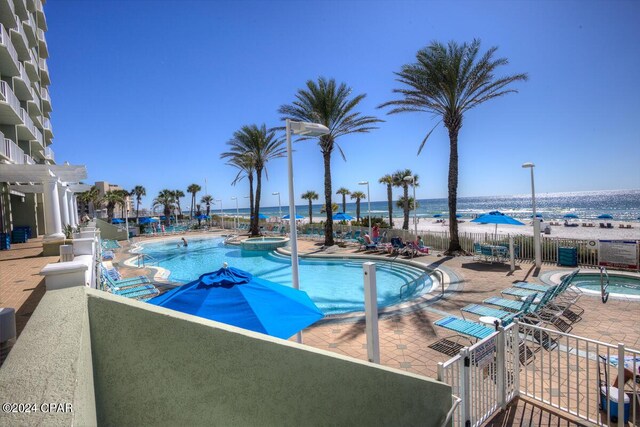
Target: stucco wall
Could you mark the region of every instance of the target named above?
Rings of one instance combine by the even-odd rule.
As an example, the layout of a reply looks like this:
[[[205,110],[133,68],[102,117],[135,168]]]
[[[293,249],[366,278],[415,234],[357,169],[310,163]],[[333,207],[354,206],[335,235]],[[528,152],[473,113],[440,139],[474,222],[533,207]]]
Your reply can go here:
[[[96,219],[96,226],[100,231],[102,239],[113,240],[126,240],[127,236],[126,232],[122,229],[122,230],[115,226],[105,221],[100,219]]]
[[[127,426],[140,425],[241,425],[245,426],[382,425],[414,425],[439,426],[451,404],[450,386],[435,381],[324,352],[165,309],[89,290],[88,301],[93,353],[98,424]]]
[[[67,426],[76,425],[87,426],[96,425],[91,354],[86,298],[84,288],[76,287],[46,292],[0,370],[0,403],[17,403],[35,405],[28,407],[29,412],[19,413],[0,412],[0,425],[13,426]],[[57,412],[58,408],[50,404],[72,405],[63,407],[65,412]],[[51,413],[53,407],[56,412]]]

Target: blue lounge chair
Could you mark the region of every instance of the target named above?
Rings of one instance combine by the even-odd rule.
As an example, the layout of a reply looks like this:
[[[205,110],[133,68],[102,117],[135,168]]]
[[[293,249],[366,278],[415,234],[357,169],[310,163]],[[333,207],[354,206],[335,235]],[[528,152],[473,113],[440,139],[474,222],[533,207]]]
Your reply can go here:
[[[520,311],[515,313],[478,304],[471,304],[464,307],[461,310],[463,317],[465,312],[475,314],[479,316],[489,316],[499,318],[503,326],[507,325],[517,318],[527,314],[532,310],[533,304],[536,294],[532,294],[524,301]]]
[[[511,310],[513,310],[517,312],[521,311],[524,305],[524,301],[520,301],[498,297],[491,297],[484,300],[483,303],[493,305]],[[554,294],[557,288],[557,285],[552,287],[545,292],[541,298],[539,303],[535,304],[532,304],[532,310],[537,310],[538,307],[542,307],[547,304],[550,299]]]
[[[490,327],[453,316],[449,316],[441,319],[435,322],[435,325],[478,339],[483,339],[495,332],[495,328]]]

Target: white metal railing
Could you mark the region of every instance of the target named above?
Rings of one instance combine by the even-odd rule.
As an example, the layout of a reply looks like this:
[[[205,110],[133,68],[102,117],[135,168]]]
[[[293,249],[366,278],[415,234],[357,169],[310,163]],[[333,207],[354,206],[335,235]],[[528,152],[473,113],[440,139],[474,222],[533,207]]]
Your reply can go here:
[[[45,159],[50,160],[55,160],[55,158],[54,151],[49,147],[45,147],[44,150],[44,155]]]
[[[8,33],[3,24],[0,24],[0,44],[4,45],[7,49],[9,53],[15,64],[19,63],[17,52],[14,47],[12,43]]]
[[[7,155],[12,162],[16,164],[24,164],[24,151],[14,142],[10,139],[4,138],[5,147],[5,151]]]
[[[48,89],[43,87],[43,88],[40,89],[41,98],[46,101],[51,102],[49,93]]]
[[[24,154],[24,163],[22,164],[27,164],[32,165],[36,164],[32,157],[26,154]]]
[[[38,28],[37,31],[37,36],[39,40],[45,42],[46,44],[45,33],[42,29]]]
[[[25,126],[29,129],[32,134],[35,135],[36,129],[34,124],[30,117],[24,108],[20,108],[20,117],[24,125]]]
[[[20,112],[21,108],[20,106],[20,102],[9,86],[5,81],[0,81],[0,93],[4,97],[4,101],[8,103],[12,108],[15,111],[16,115],[20,116]]]
[[[8,145],[6,141],[2,132],[0,132],[0,155],[7,159],[9,159],[10,158]]]
[[[485,421],[514,398],[519,395],[538,401],[583,420],[600,425],[625,425],[625,409],[633,426],[640,418],[634,400],[640,391],[640,351],[626,348],[624,344],[613,345],[543,327],[517,321],[468,348],[463,348],[458,356],[438,365],[438,379],[452,386],[452,394],[461,397],[461,402],[453,417],[454,426],[476,426]],[[618,388],[614,388],[618,378],[629,380]],[[611,398],[617,402],[629,402],[618,408]],[[619,417],[607,416],[613,411],[619,413]]]
[[[49,118],[44,117],[43,122],[43,128],[50,130],[51,130],[51,123]]]
[[[44,145],[43,135],[38,128],[34,128],[35,132],[34,131],[35,136],[35,140],[39,142],[43,147]]]
[[[49,73],[48,66],[45,58],[39,58],[39,66],[42,71],[47,73],[47,74]]]
[[[13,31],[19,34],[22,39],[23,42],[27,49],[28,49],[29,45],[29,43],[21,21],[17,19],[17,24],[15,28],[11,28],[11,31]]]
[[[20,74],[19,78],[25,82],[30,91],[32,90],[31,85],[31,81],[26,71],[26,70],[21,62],[18,63],[18,69],[19,67]]]

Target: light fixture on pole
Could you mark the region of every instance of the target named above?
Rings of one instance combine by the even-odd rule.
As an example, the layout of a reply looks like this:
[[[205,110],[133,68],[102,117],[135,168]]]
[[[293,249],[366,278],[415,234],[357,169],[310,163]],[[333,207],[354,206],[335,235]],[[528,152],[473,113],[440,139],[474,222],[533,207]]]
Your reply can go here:
[[[291,262],[292,264],[292,284],[295,289],[299,289],[298,255],[297,246],[297,233],[295,220],[296,214],[295,210],[294,195],[293,166],[292,153],[291,134],[316,137],[328,134],[331,131],[325,126],[319,124],[304,122],[297,122],[286,119],[286,144],[288,164],[289,217],[290,221]],[[302,335],[298,331],[297,338],[297,342],[302,343]]]
[[[416,239],[417,239],[418,235],[417,224],[417,208],[416,191],[416,187],[415,176],[405,176],[403,179],[408,182],[412,182],[413,191],[414,207],[413,205],[414,215],[414,231]]]
[[[220,208],[221,224],[223,230],[224,228],[224,214],[223,210],[222,201],[221,199],[216,199],[213,201],[221,203],[220,204]]]
[[[280,192],[273,192],[272,195],[277,195],[278,197],[278,221],[280,222],[282,219],[281,205]]]
[[[523,168],[530,168],[531,184],[532,202],[532,206],[534,237],[534,247],[535,267],[540,269],[541,265],[541,258],[540,225],[536,210],[535,194],[534,177],[534,169],[535,165],[529,162],[522,164]]]
[[[236,204],[236,216],[234,219],[234,228],[237,229],[238,227],[239,215],[238,202],[238,198],[236,197],[231,197],[231,200],[235,200]]]
[[[365,185],[367,186],[367,190],[368,210],[368,218],[369,231],[369,235],[370,239],[372,235],[371,212],[371,205],[370,194],[369,181],[362,181],[357,184],[361,185]]]
[[[125,228],[127,235],[127,241],[129,241],[129,227],[128,222],[129,202],[129,196],[126,196],[125,199],[124,204],[125,202]]]
[[[249,217],[251,217],[252,213],[252,209],[251,209],[252,207],[250,206],[250,210]],[[245,199],[249,199],[252,197],[250,196],[244,196]]]

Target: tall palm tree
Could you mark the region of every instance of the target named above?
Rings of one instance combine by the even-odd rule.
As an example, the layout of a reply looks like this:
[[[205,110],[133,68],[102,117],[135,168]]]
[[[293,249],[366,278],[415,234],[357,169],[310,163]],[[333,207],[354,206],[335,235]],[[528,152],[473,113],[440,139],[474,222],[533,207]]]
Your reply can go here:
[[[336,142],[339,137],[353,133],[364,133],[377,128],[371,125],[383,121],[373,116],[364,116],[355,109],[365,97],[366,93],[351,97],[353,90],[344,83],[337,84],[335,80],[321,77],[316,81],[308,80],[305,89],[299,89],[292,104],[282,105],[278,110],[283,120],[288,119],[296,121],[312,122],[321,124],[329,128],[330,133],[316,138],[323,156],[324,168],[324,184],[325,206],[332,207],[331,158],[334,147],[337,147],[342,157],[346,160],[343,151]],[[324,246],[330,246],[334,244],[333,235],[333,209],[327,209],[326,214]],[[313,139],[310,137],[303,137],[298,140]]]
[[[201,197],[200,203],[205,204],[206,208],[206,216],[209,216],[210,214],[210,209],[212,204],[213,206],[214,202],[213,197],[210,195],[205,195]]]
[[[393,209],[393,199],[392,188],[394,183],[393,176],[388,173],[379,179],[379,183],[385,184],[387,188],[387,192],[389,220],[389,224],[390,228],[393,228],[393,221],[392,217]]]
[[[180,203],[180,198],[185,197],[185,193],[183,191],[179,190],[174,190],[174,196],[176,200],[176,206],[178,211],[178,215],[182,216],[181,208]]]
[[[229,160],[226,164],[234,167],[238,169],[238,173],[232,183],[234,186],[244,178],[247,178],[249,185],[250,216],[250,218],[254,216],[254,194],[253,190],[254,174],[255,170],[252,156],[249,152],[241,155],[229,156]]]
[[[356,220],[360,222],[360,203],[362,199],[366,199],[366,194],[360,191],[355,191],[351,193],[351,199],[355,199],[356,207]]]
[[[346,196],[352,193],[347,189],[343,187],[340,187],[336,192],[336,194],[342,195],[342,212],[345,212],[346,214]]]
[[[114,215],[114,211],[117,205],[123,203],[124,199],[121,191],[117,190],[113,190],[111,191],[107,191],[103,197],[101,202],[106,205],[107,213],[107,220],[110,224],[112,222]]]
[[[458,177],[458,133],[462,126],[464,113],[486,101],[517,91],[508,87],[515,82],[528,80],[526,73],[498,77],[494,74],[498,68],[509,64],[506,58],[493,58],[498,48],[493,46],[483,54],[479,55],[480,41],[476,39],[469,44],[465,43],[461,45],[451,40],[446,46],[436,41],[418,51],[415,63],[406,64],[396,73],[397,79],[404,87],[393,91],[401,96],[400,99],[387,102],[378,107],[392,106],[389,114],[408,112],[426,112],[440,117],[448,131],[450,148],[448,180],[448,195],[450,242],[447,254],[464,253],[460,245],[456,218]],[[419,147],[418,154],[435,128],[435,126],[426,135]]]
[[[262,175],[263,169],[268,179],[266,167],[268,161],[285,156],[286,152],[283,139],[276,136],[276,129],[267,130],[266,125],[262,124],[259,128],[256,124],[242,126],[244,127],[234,133],[232,139],[228,141],[229,151],[221,154],[221,158],[233,159],[239,156],[245,156],[253,162],[253,167],[255,171],[256,183],[253,213],[251,220],[251,235],[255,236],[259,234],[259,217]]]
[[[85,207],[85,212],[88,213],[90,212],[90,206],[93,209],[92,216],[95,215],[96,208],[102,203],[99,191],[95,185],[90,188],[90,190],[85,192],[81,193],[81,199]]]
[[[165,218],[164,222],[166,226],[170,226],[170,218],[171,212],[175,204],[175,198],[173,190],[164,189],[159,192],[157,197],[153,201],[153,207],[159,206],[163,206],[163,214]]]
[[[396,206],[402,209],[405,205],[406,202],[409,210],[410,211],[411,211],[419,207],[419,204],[412,198],[414,197],[409,197],[406,200],[404,196],[401,196],[398,201],[397,199]]]
[[[121,201],[117,203],[120,205],[121,213],[120,217],[123,218],[125,217],[125,213],[124,213],[126,205],[127,205],[126,201],[129,196],[130,195],[128,191],[121,189],[117,189],[119,190],[114,190],[112,191],[118,192],[121,198]]]
[[[402,229],[408,230],[409,226],[409,211],[410,211],[408,202],[409,200],[408,192],[409,186],[409,182],[404,178],[409,177],[414,177],[414,181],[418,186],[418,175],[414,175],[410,169],[403,170],[398,170],[392,174],[393,182],[393,186],[403,188],[403,195],[401,199],[404,201],[402,208],[403,210],[403,222]]]
[[[318,200],[319,196],[318,195],[315,191],[309,190],[301,195],[301,198],[304,199],[308,200],[309,206],[309,217],[310,221],[308,222],[312,223],[313,222],[312,217],[312,201],[314,200]]]
[[[142,197],[146,195],[146,191],[145,187],[140,185],[136,185],[133,189],[130,194],[136,198],[136,218],[140,217],[139,216],[139,209]]]
[[[200,185],[194,183],[194,184],[189,185],[187,189],[187,192],[191,194],[191,195],[190,218],[193,219],[194,208],[196,207],[196,196],[198,192],[202,189]]]

